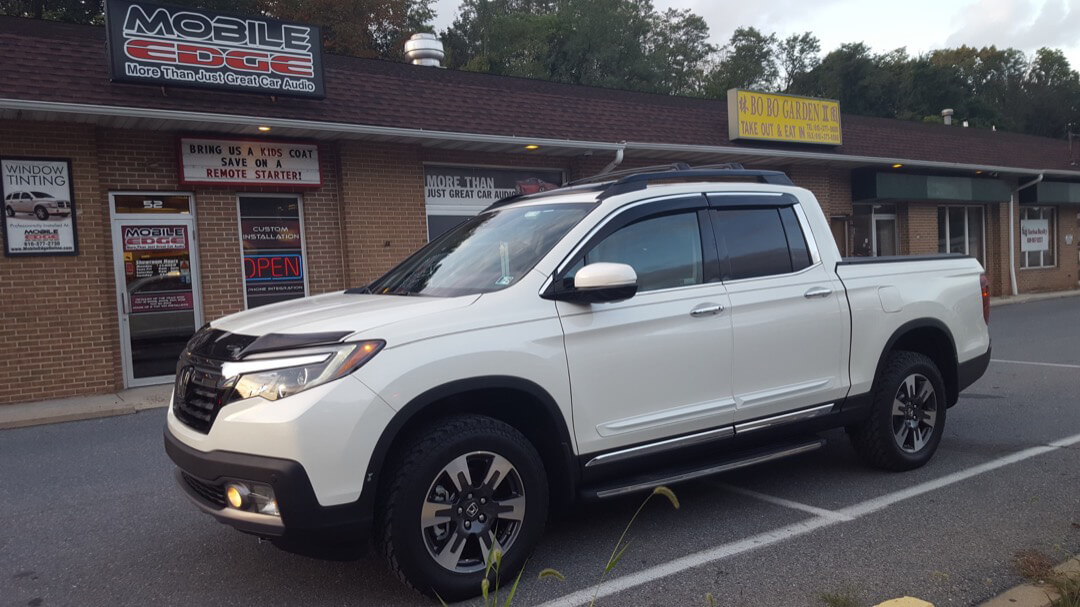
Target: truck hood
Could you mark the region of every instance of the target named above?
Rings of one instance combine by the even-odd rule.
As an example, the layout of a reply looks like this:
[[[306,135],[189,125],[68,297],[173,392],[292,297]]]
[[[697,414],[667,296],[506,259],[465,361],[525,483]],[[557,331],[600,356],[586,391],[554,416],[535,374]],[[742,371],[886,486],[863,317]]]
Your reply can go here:
[[[466,307],[478,299],[479,295],[444,298],[438,297],[350,294],[338,292],[269,305],[227,316],[212,322],[211,327],[233,333],[252,336],[260,336],[270,333],[276,334],[334,332],[344,331],[365,333],[386,325],[427,315]],[[367,334],[360,337],[378,339],[378,335]]]

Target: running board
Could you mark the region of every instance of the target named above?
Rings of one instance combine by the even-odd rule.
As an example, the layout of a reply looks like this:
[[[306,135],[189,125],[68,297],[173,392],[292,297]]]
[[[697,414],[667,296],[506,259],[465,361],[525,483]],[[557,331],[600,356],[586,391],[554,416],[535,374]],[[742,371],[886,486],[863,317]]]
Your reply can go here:
[[[768,462],[817,450],[825,444],[825,439],[816,438],[809,441],[786,445],[778,449],[746,455],[739,458],[695,469],[659,472],[647,478],[638,477],[629,479],[630,484],[622,485],[611,485],[595,489],[582,489],[582,498],[587,500],[606,499],[633,493],[651,490],[660,485],[670,485]]]

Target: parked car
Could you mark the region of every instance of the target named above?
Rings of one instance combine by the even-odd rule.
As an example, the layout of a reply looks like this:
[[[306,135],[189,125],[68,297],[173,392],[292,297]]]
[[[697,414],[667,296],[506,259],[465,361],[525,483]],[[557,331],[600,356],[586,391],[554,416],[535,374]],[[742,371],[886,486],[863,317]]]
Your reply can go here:
[[[541,536],[549,511],[577,501],[611,498],[812,451],[824,443],[816,432],[843,426],[868,464],[886,470],[913,470],[929,461],[942,439],[948,409],[986,369],[990,355],[988,289],[980,263],[959,255],[842,260],[815,196],[777,172],[680,167],[632,172],[499,203],[438,238],[367,287],[258,308],[216,320],[194,336],[182,357],[165,433],[166,450],[178,467],[180,484],[199,508],[237,529],[282,541],[329,529],[339,538],[371,533],[395,575],[419,591],[454,601],[477,594],[493,550],[503,551],[503,579],[521,567]]]
[[[67,200],[58,199],[47,193],[35,191],[15,191],[5,196],[4,203],[7,216],[12,217],[19,213],[32,214],[40,220],[46,220],[52,215],[66,217],[71,214],[71,203]]]
[[[518,193],[523,195],[528,194],[533,194],[556,189],[560,186],[535,177],[516,181],[515,187]]]

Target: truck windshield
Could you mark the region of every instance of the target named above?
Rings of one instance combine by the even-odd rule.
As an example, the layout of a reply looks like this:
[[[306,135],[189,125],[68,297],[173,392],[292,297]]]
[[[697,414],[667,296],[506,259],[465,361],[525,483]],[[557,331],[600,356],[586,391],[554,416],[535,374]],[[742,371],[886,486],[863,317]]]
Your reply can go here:
[[[483,213],[456,227],[430,243],[385,275],[369,285],[365,291],[376,294],[439,296],[444,297],[493,292],[512,285],[528,272],[555,244],[596,205],[590,203],[557,203],[498,209]]]

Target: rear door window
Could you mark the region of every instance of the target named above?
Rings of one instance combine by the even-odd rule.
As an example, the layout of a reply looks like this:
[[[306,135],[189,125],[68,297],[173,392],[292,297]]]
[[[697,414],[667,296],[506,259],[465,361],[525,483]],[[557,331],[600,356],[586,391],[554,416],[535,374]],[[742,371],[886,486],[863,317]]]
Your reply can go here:
[[[793,253],[790,248],[779,208],[714,209],[713,221],[721,257],[722,279],[726,281],[789,273],[793,271]],[[800,255],[806,255],[804,239]]]

